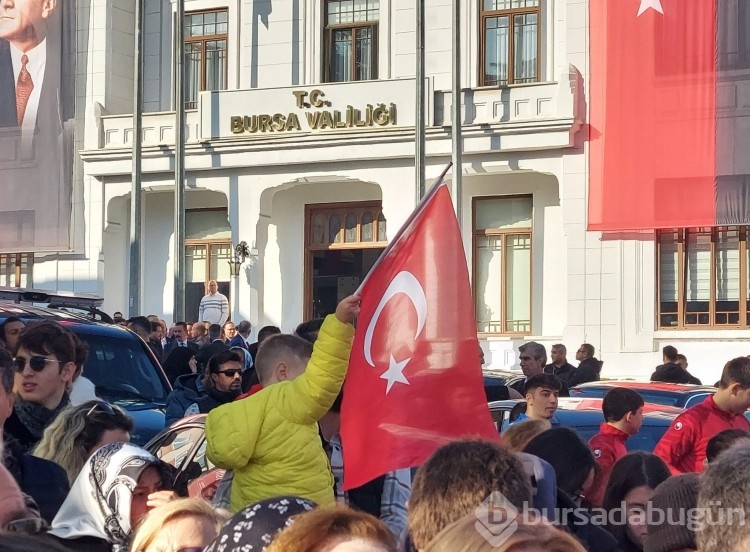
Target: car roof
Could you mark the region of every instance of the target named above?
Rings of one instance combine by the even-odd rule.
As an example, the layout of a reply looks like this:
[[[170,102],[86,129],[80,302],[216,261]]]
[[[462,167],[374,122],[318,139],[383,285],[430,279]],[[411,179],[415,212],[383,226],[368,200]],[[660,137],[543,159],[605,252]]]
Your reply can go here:
[[[582,384],[571,389],[609,389],[617,387],[626,388],[651,392],[681,393],[690,394],[698,392],[715,392],[716,388],[712,386],[657,382],[618,381],[596,381]]]
[[[603,421],[602,404],[603,399],[595,398],[575,398],[561,397],[558,401],[558,409],[555,416],[559,418],[561,414],[567,417],[566,413],[570,413],[570,416],[583,421],[588,417],[597,418]],[[645,403],[643,412],[644,420],[671,420],[680,414],[684,412],[684,409],[670,406]],[[489,403],[490,410],[511,410],[518,402],[524,402],[524,399],[509,399],[511,400],[497,401]]]
[[[93,320],[82,313],[65,310],[58,308],[41,307],[27,304],[20,304],[0,302],[0,319],[15,316],[23,320],[43,319],[56,321],[61,323],[66,322],[84,324],[98,324]]]
[[[175,429],[183,426],[199,424],[199,425],[203,425],[207,416],[206,412],[185,417],[173,423],[168,429]]]

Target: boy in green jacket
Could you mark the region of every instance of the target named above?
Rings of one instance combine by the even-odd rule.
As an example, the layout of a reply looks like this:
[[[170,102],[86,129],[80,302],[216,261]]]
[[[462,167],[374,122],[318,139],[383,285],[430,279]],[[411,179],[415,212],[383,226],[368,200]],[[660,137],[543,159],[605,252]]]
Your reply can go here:
[[[209,413],[205,425],[208,459],[219,467],[234,470],[230,507],[235,512],[252,503],[275,496],[290,495],[303,497],[322,505],[334,505],[333,478],[319,435],[317,422],[330,409],[342,386],[347,370],[354,332],[352,323],[359,312],[359,296],[350,296],[340,302],[335,313],[325,319],[314,347],[297,336],[281,334],[268,338],[259,349],[255,364],[263,389],[250,397],[218,407]]]

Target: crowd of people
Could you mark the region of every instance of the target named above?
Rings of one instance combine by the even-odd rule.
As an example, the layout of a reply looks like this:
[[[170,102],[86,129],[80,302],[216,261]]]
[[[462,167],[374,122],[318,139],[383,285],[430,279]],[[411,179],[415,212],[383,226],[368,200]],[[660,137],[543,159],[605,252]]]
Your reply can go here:
[[[715,393],[677,417],[652,452],[628,452],[627,439],[637,435],[643,421],[644,399],[634,390],[616,386],[601,401],[604,420],[598,433],[586,443],[575,430],[556,424],[557,397],[580,379],[598,379],[601,367],[590,344],[579,347],[577,368],[567,363],[564,345],[555,345],[548,365],[544,346],[530,341],[519,349],[525,379],[513,386],[525,408],[495,441],[466,438],[440,446],[419,468],[395,470],[355,489],[343,489],[344,459],[340,435],[342,392],[360,304],[357,296],[343,300],[333,315],[301,324],[292,335],[271,327],[260,329],[257,343],[247,343],[251,328],[240,322],[237,336],[212,323],[206,338],[176,323],[161,344],[161,360],[175,382],[166,407],[169,422],[200,412],[205,413],[206,459],[226,471],[215,496],[186,497],[173,467],[129,441],[134,423],[123,409],[87,395],[82,372],[87,354],[86,344],[67,328],[49,320],[30,324],[9,317],[0,329],[0,426],[3,430],[0,491],[0,550],[70,550],[154,552],[230,552],[265,550],[270,552],[559,551],[733,552],[749,548],[750,528],[743,523],[690,523],[683,515],[697,510],[718,519],[726,508],[746,512],[750,494],[750,425],[744,415],[750,404],[750,357],[731,359],[724,367]],[[157,323],[140,317],[119,321],[147,341],[158,339]],[[683,512],[681,524],[651,518],[647,513],[653,510]],[[665,365],[677,360],[665,349]]]

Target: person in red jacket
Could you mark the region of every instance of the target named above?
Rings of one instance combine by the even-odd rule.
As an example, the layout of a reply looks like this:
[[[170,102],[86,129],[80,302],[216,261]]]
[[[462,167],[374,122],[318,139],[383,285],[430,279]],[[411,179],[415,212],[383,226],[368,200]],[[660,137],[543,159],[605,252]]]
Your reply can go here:
[[[750,406],[750,357],[739,357],[728,361],[723,370],[716,393],[708,397],[701,403],[689,409],[675,419],[654,450],[654,454],[663,459],[674,475],[689,472],[701,472],[704,468],[707,445],[710,439],[721,431],[728,429],[741,429],[750,432],[750,423],[743,415]]]
[[[595,477],[589,489],[585,490],[587,503],[591,506],[596,507],[602,506],[605,491],[613,465],[628,452],[625,444],[628,438],[638,432],[643,422],[643,410],[644,400],[636,391],[626,388],[612,388],[604,397],[602,406],[605,422],[601,424],[600,431],[589,440],[588,445],[594,456],[597,466]]]

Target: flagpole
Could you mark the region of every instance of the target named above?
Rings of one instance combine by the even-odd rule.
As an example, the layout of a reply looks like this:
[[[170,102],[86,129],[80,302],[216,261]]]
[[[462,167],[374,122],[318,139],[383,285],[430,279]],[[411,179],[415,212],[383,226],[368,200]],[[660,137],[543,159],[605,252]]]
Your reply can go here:
[[[132,176],[130,206],[130,251],[128,316],[132,317],[140,314],[141,303],[142,245],[141,237],[142,231],[142,166],[141,162],[142,142],[143,81],[144,58],[143,53],[143,37],[144,9],[143,0],[136,0],[134,8],[135,12],[134,63],[134,94],[132,160]]]
[[[185,76],[184,59],[184,0],[176,0],[175,42],[175,110],[176,114],[175,123],[175,178],[174,219],[174,288],[173,321],[185,321],[185,250],[184,246],[185,234],[185,176],[184,153],[185,129],[185,91],[184,80]]]
[[[365,277],[357,289],[354,295],[359,295],[362,289],[368,280],[370,276],[393,248],[399,241],[406,230],[411,224],[421,213],[432,198],[437,192],[445,176],[452,166],[450,162],[435,180],[427,193],[420,201],[417,206],[403,224],[396,234],[383,251]]]
[[[462,139],[462,106],[461,83],[461,43],[460,20],[461,0],[453,0],[453,51],[452,70],[453,74],[452,103],[452,163],[454,168],[452,175],[452,192],[459,228],[461,228],[462,218]]]
[[[416,190],[416,201],[419,202],[425,194],[425,118],[425,0],[416,0],[416,89],[415,134],[415,168],[417,185]]]

